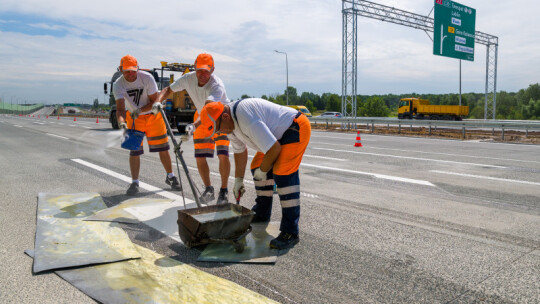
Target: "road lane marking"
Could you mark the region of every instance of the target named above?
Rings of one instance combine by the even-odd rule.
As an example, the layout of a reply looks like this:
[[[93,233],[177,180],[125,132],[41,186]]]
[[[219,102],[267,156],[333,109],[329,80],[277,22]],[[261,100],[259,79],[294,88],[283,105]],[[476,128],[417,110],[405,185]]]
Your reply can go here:
[[[336,158],[330,157],[318,156],[314,155],[310,155],[304,154],[303,157],[306,157],[317,158],[330,160],[341,161],[346,161],[346,159]]]
[[[425,161],[439,162],[443,163],[460,164],[475,166],[490,167],[503,169],[507,167],[494,165],[484,164],[472,163],[452,161],[446,160],[440,160],[424,158],[411,157],[407,156],[400,156],[383,154],[366,152],[362,152],[346,150],[329,149],[323,148],[310,148],[317,150],[322,150],[338,152],[343,152],[356,154],[369,155],[397,158],[403,159],[407,159]]]
[[[540,161],[528,160],[522,160],[506,158],[489,157],[483,156],[477,156],[461,154],[444,153],[436,152],[430,152],[413,150],[397,149],[389,148],[373,147],[363,147],[369,149],[375,149],[384,150],[397,151],[409,153],[429,154],[451,156],[464,157],[482,159],[496,160],[509,161],[529,163],[540,163]],[[310,144],[316,144],[336,146],[344,146],[349,147],[353,145],[349,144],[338,144],[310,141]],[[516,145],[514,144],[508,144],[511,145]]]
[[[441,155],[450,156],[465,157],[483,159],[497,160],[510,161],[523,162],[540,163],[540,161],[522,160],[503,158],[492,157],[478,156],[459,154],[446,153],[434,152],[419,151],[413,150],[395,149],[389,148],[369,147],[369,149],[374,149],[387,150],[405,152],[409,153],[430,154]]]
[[[60,138],[68,140],[70,139],[67,137],[62,136],[50,133],[46,133],[46,135],[47,135]]]
[[[438,173],[443,174],[453,175],[467,177],[483,179],[498,181],[509,182],[525,184],[532,185],[536,185],[540,186],[540,183],[536,182],[525,181],[519,180],[510,179],[493,177],[476,175],[468,174],[453,172],[437,170],[430,170],[430,172]]]
[[[80,164],[96,170],[121,180],[130,184],[132,183],[132,178],[118,173],[103,167],[94,164],[80,159],[71,159],[71,160]],[[162,190],[162,189],[143,182],[139,182],[139,187],[146,190],[170,199],[177,200],[183,200],[182,196],[180,196],[170,192]],[[193,201],[186,198],[186,204]]]
[[[301,166],[305,167],[309,167],[323,169],[333,171],[343,172],[362,175],[372,176],[377,178],[395,181],[410,183],[423,185],[435,187],[436,186],[428,181],[400,177],[381,174],[367,172],[350,170],[346,169],[336,168],[316,165],[301,163]]]
[[[83,126],[84,128],[91,129],[91,127],[85,126]]]

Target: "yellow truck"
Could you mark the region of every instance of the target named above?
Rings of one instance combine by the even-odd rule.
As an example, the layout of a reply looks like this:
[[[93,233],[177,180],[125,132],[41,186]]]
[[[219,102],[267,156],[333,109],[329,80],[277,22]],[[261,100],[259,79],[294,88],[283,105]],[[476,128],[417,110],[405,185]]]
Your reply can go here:
[[[460,121],[463,117],[468,115],[469,111],[469,106],[449,105],[430,105],[428,99],[412,98],[401,98],[398,107],[398,119],[418,119],[441,120],[455,120]]]
[[[308,109],[304,106],[300,105],[289,105],[287,106],[295,109],[303,113],[308,117],[312,117],[312,115]]]

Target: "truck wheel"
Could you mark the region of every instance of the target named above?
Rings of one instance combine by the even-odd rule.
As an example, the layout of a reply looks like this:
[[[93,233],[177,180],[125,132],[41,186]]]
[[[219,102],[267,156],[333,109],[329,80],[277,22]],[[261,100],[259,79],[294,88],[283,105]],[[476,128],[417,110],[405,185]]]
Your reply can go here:
[[[113,129],[119,129],[118,120],[117,122],[116,112],[111,112],[111,114],[110,118],[111,124]]]
[[[186,126],[184,125],[177,125],[177,129],[179,133],[184,134],[185,132],[185,130]]]

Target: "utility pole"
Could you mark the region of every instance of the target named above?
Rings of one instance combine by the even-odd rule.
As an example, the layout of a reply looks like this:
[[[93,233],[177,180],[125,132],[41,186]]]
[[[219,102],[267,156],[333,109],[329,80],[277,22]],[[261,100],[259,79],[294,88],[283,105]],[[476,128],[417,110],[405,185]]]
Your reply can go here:
[[[288,90],[288,61],[287,54],[286,52],[282,52],[277,50],[273,50],[277,53],[285,54],[286,60],[286,97],[287,105],[289,105]]]

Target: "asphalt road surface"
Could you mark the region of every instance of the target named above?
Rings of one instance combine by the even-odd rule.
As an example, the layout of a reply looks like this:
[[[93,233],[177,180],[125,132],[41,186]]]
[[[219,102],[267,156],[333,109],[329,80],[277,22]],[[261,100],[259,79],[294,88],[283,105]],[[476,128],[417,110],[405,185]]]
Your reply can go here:
[[[302,199],[300,244],[287,252],[281,253],[275,265],[206,263],[196,262],[200,250],[187,248],[141,224],[123,226],[133,242],[217,276],[227,279],[282,303],[540,303],[540,146],[388,136],[361,135],[363,147],[354,147],[356,134],[314,131],[301,167]],[[22,252],[34,246],[36,204],[38,192],[66,193],[98,192],[110,207],[125,200],[126,182],[74,161],[79,159],[129,177],[128,153],[110,140],[114,133],[107,121],[96,123],[95,119],[37,118],[0,115],[0,303],[93,303],[91,299],[52,273],[31,275],[32,260]],[[166,190],[165,174],[157,155],[148,153],[147,148],[142,160],[141,181]],[[183,145],[185,159],[197,183],[202,185],[195,169],[192,142]],[[251,184],[247,184],[247,192],[240,203],[250,208],[254,202],[255,192]],[[216,158],[210,161],[213,185],[220,185]],[[281,215],[277,195],[271,219],[279,220]],[[162,197],[142,191],[141,196]]]

